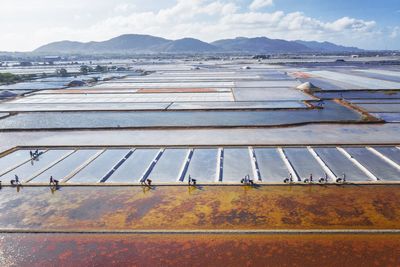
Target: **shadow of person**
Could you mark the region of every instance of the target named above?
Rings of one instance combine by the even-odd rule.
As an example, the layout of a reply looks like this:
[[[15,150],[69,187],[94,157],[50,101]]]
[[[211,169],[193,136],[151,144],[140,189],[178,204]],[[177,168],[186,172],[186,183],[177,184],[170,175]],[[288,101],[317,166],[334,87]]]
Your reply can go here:
[[[245,191],[253,190],[257,190],[261,188],[261,185],[256,184],[254,183],[255,184],[250,184],[242,185],[242,187],[243,187]]]
[[[190,195],[193,193],[197,191],[203,191],[204,189],[204,187],[200,185],[189,185],[188,187],[188,191]]]
[[[148,185],[142,185],[141,187],[144,194],[145,194],[151,191],[155,191],[156,190],[156,186]]]

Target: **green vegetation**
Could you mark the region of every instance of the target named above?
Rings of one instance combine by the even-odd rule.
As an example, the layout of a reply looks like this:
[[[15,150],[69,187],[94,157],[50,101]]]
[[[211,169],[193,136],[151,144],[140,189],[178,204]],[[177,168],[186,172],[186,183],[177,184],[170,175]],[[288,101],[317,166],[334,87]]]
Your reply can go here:
[[[6,84],[19,82],[23,79],[18,75],[15,75],[11,73],[0,73],[0,83],[4,83]]]
[[[81,74],[86,75],[86,74],[96,72],[96,73],[101,72],[107,72],[109,70],[107,66],[102,66],[98,65],[94,68],[90,66],[84,65],[83,64],[80,68],[80,70]]]
[[[66,77],[68,76],[68,71],[64,68],[60,68],[62,69],[57,69],[55,72],[57,76]]]
[[[93,72],[93,68],[89,66],[85,65],[82,65],[80,68],[80,70],[81,74],[86,75],[91,72]]]
[[[95,69],[96,72],[107,72],[108,70],[109,69],[105,66],[103,66],[97,65]]]

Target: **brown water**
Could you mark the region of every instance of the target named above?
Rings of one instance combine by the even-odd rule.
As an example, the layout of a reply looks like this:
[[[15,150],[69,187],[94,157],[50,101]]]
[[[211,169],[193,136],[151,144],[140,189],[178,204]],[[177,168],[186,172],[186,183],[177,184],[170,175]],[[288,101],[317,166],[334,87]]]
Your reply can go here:
[[[23,235],[3,234],[0,238],[0,260],[3,266],[109,266],[113,265],[118,266],[365,266],[400,266],[400,241],[398,236],[384,235],[308,235],[304,236],[288,235],[269,235],[263,236],[241,235],[236,236],[228,235],[64,235],[54,234],[38,235],[27,234]]]
[[[271,229],[400,229],[400,193],[399,186],[385,186],[266,186],[257,188],[216,186],[204,187],[196,189],[184,187],[156,187],[151,190],[145,190],[139,187],[64,187],[59,191],[51,192],[49,188],[21,188],[18,193],[16,188],[3,188],[0,192],[0,228],[48,229],[67,230],[123,230],[146,229],[160,230],[211,229],[252,229],[256,230]]]

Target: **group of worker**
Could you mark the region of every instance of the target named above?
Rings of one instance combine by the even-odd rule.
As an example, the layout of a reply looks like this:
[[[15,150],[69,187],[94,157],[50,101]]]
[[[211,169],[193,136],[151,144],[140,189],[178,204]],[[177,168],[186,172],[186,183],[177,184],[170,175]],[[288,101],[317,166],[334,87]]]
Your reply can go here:
[[[325,172],[325,177],[322,177],[318,179],[318,183],[321,184],[328,183],[329,181],[328,175]],[[341,183],[343,184],[347,182],[345,173],[343,173],[343,177],[339,177],[335,179],[336,183]],[[303,182],[307,184],[307,183],[310,184],[314,183],[314,181],[313,174],[310,174],[309,178],[304,179]],[[288,178],[286,178],[282,181],[285,183],[292,183],[294,182],[293,177],[294,176],[290,173]]]
[[[15,174],[14,179],[12,179],[11,178],[10,183],[12,186],[16,186],[21,185],[21,182],[19,176]],[[59,181],[53,178],[53,176],[51,176],[49,180],[50,182],[48,183],[52,186],[57,186],[59,185]],[[0,181],[0,188],[2,184],[2,181]]]
[[[250,175],[246,175],[243,179],[241,179],[240,183],[246,185],[254,185],[254,180],[250,178]],[[16,174],[13,179],[9,181],[12,186],[21,185],[20,178]],[[197,182],[197,179],[192,178],[189,174],[188,181],[188,185],[191,186],[196,186]],[[49,180],[50,187],[51,186],[59,186],[59,181],[55,179],[54,179],[52,175]],[[140,182],[142,186],[149,186],[149,188],[152,184],[152,180],[147,178],[148,179],[145,179]],[[345,183],[347,182],[346,178],[346,174],[344,172],[343,177],[339,177],[336,179],[336,183]],[[325,177],[323,177],[319,178],[318,183],[320,184],[327,183],[329,182],[327,173],[326,175],[325,173]],[[290,183],[294,183],[293,176],[290,172],[288,179],[286,178],[282,181],[287,184]],[[303,182],[306,183],[310,184],[314,183],[314,181],[313,174],[310,174],[309,178],[304,179]],[[2,184],[1,180],[0,183],[0,189],[2,185]]]
[[[251,176],[247,175],[246,175],[240,182],[245,185],[249,185],[253,186],[254,184],[254,180],[249,177]],[[13,186],[17,186],[21,185],[20,179],[18,175],[14,175],[14,179],[10,180],[10,184]],[[52,175],[49,180],[49,185],[52,186],[58,187],[59,185],[59,181],[55,179],[54,179]],[[147,178],[141,181],[141,185],[151,187],[152,185],[152,180]],[[196,186],[197,182],[197,179],[192,178],[189,174],[188,181],[188,185],[191,186]],[[326,175],[325,173],[325,177],[321,177],[318,181],[319,184],[325,184],[329,182],[327,173]],[[347,182],[345,173],[344,172],[343,177],[339,177],[336,179],[336,183],[341,183],[343,184]],[[287,184],[290,183],[294,183],[293,177],[294,176],[290,173],[288,178],[286,178],[282,181]],[[303,182],[307,184],[307,183],[310,184],[314,183],[313,175],[311,173],[309,177],[309,178],[304,179]],[[0,181],[0,189],[2,186],[2,181]]]
[[[240,182],[245,185],[254,185],[254,180],[250,178],[250,175],[246,175]]]

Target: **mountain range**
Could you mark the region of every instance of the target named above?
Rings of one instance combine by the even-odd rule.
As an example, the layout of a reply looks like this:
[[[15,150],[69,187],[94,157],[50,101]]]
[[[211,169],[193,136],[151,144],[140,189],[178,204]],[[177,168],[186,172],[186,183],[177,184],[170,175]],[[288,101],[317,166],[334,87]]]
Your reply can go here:
[[[347,47],[327,42],[303,41],[289,41],[277,39],[270,39],[266,37],[260,37],[252,38],[240,37],[233,39],[228,39],[220,40],[210,43],[204,42],[200,40],[192,38],[185,38],[177,40],[172,40],[148,35],[126,34],[101,42],[85,42],[64,41],[49,43],[34,50],[34,52],[41,53],[66,54],[98,54],[102,53],[123,54],[154,53],[261,53],[266,54],[289,53],[329,53],[352,52],[361,52],[361,49],[354,47]]]

